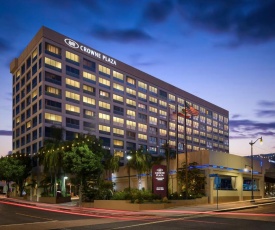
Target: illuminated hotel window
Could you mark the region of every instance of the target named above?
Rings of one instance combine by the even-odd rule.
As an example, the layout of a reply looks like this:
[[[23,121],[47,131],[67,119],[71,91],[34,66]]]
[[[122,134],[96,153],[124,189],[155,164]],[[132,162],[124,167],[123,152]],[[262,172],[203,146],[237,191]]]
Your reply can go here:
[[[191,128],[187,128],[186,130],[188,135],[191,135],[192,133],[192,129]]]
[[[90,73],[83,71],[83,77],[85,81],[85,79],[88,80],[90,82],[95,83],[96,81],[96,76]]]
[[[65,92],[66,98],[79,101],[80,99],[80,95],[69,91],[67,91]]]
[[[157,95],[157,88],[149,85],[149,91],[153,94]]]
[[[157,114],[158,111],[157,108],[150,106],[149,107],[149,112]]]
[[[54,54],[59,55],[57,56],[61,55],[61,49],[48,43],[46,43],[46,51],[47,51]]]
[[[204,113],[206,112],[205,108],[200,107],[200,113],[206,114]]]
[[[222,134],[223,136],[223,131],[221,130],[219,130],[219,134]]]
[[[31,128],[31,121],[28,121],[26,124],[26,128],[27,130]]]
[[[159,105],[163,107],[167,107],[167,102],[160,100],[159,101]]]
[[[192,120],[188,119],[187,118],[186,123],[187,126],[191,126],[192,124]]]
[[[171,111],[176,111],[176,106],[172,104],[169,104],[170,111],[173,110]],[[182,107],[178,106],[178,110],[182,109],[180,108]]]
[[[178,123],[183,124],[184,124],[184,117],[182,117],[178,116]]]
[[[132,97],[136,97],[136,90],[130,89],[131,88],[126,88],[126,91],[127,95],[128,95]]]
[[[126,99],[126,103],[127,105],[132,107],[136,107],[136,101],[130,100],[131,99]]]
[[[74,62],[79,63],[80,60],[78,55],[72,53],[68,51],[66,51],[66,59],[68,59]]]
[[[207,123],[208,125],[212,125],[212,119],[207,118]]]
[[[87,85],[83,84],[83,92],[88,94],[95,95],[95,88]]]
[[[219,115],[219,121],[222,122],[223,122],[223,116],[221,115]]]
[[[110,134],[110,127],[109,126],[99,125],[99,132],[102,133],[106,133]]]
[[[138,98],[143,101],[147,101],[147,95],[143,93],[139,92],[138,93]]]
[[[118,81],[123,82],[124,80],[123,74],[122,74],[118,72],[113,70],[113,78],[116,80],[120,80]]]
[[[56,61],[52,59],[45,57],[45,63],[47,66],[48,67],[52,66],[53,67],[60,70],[62,69],[62,65],[61,62]]]
[[[176,136],[175,132],[169,131],[169,136],[174,137]]]
[[[207,132],[212,132],[212,127],[208,126],[207,127]]]
[[[36,60],[38,52],[37,53],[37,49],[35,49],[32,54],[32,59],[33,61]]]
[[[183,133],[184,131],[184,126],[180,125],[178,125],[178,132],[179,132]]]
[[[124,123],[124,119],[122,118],[117,117],[113,117],[113,125],[115,125],[123,127]]]
[[[147,126],[148,125],[139,123],[138,126],[138,131],[145,132],[147,132]]]
[[[20,123],[20,117],[17,117],[16,120],[16,124]]]
[[[95,117],[95,112],[90,110],[84,109],[84,117],[88,118]]]
[[[122,140],[118,140],[114,139],[113,142],[114,147],[119,148],[123,148],[124,146],[124,142]]]
[[[136,82],[136,80],[132,78],[127,76],[126,80],[128,85],[130,85],[135,86]]]
[[[176,124],[174,123],[169,122],[169,129],[172,130],[176,130]]]
[[[194,121],[193,122],[193,128],[194,128],[198,129],[199,127],[199,123]]]
[[[227,131],[228,131],[228,125],[224,125],[224,130]]]
[[[68,78],[66,78],[66,85],[71,86],[76,88],[80,88],[80,83],[77,81],[72,80]]]
[[[127,110],[127,118],[135,119],[136,113],[135,111],[131,110]]]
[[[200,121],[201,123],[205,123],[206,119],[205,117],[201,116],[200,117]]]
[[[162,110],[159,110],[160,117],[162,118],[166,118],[167,116],[167,112]]]
[[[113,94],[113,101],[121,103],[123,103],[124,100],[123,97],[115,94]]]
[[[104,103],[106,102],[99,101],[99,108],[105,110],[110,111],[110,104],[108,103]]]
[[[19,78],[20,76],[20,71],[19,69],[16,73],[16,78]]]
[[[80,113],[80,108],[76,106],[68,104],[66,104],[66,111],[72,112],[75,113]]]
[[[199,111],[199,106],[195,104],[193,104],[193,107],[197,110]]]
[[[200,140],[200,143],[204,145],[206,144],[206,141],[204,140]]]
[[[213,121],[213,127],[218,127],[218,122],[217,121]]]
[[[46,122],[53,121],[54,122],[61,123],[62,121],[62,116],[61,116],[54,114],[49,113],[45,113],[45,118]]]
[[[142,82],[138,81],[138,88],[141,90],[146,92],[147,90],[147,84]]]
[[[100,85],[109,89],[110,89],[110,81],[102,78],[99,78],[99,85]]]
[[[157,98],[150,96],[149,95],[149,100],[150,104],[154,104],[157,105]]]
[[[109,78],[110,74],[110,69],[104,66],[100,65],[99,66],[99,73],[105,75],[103,76],[108,76]]]
[[[37,97],[37,90],[34,90],[32,93],[32,100],[36,99]]]
[[[224,117],[224,123],[228,124],[228,118],[226,117]]]
[[[109,98],[110,97],[110,93],[107,92],[102,90],[99,90],[99,96],[102,98]]]
[[[110,115],[101,113],[99,113],[99,121],[105,123],[109,124],[110,122]]]
[[[168,97],[169,101],[175,101],[175,96],[171,94],[169,94]]]
[[[140,134],[138,134],[138,139],[143,140],[147,140],[147,135],[143,134],[138,133]]]
[[[157,125],[157,118],[155,117],[149,116],[149,124]]]
[[[113,87],[114,91],[124,92],[124,87],[123,86],[116,83],[113,83]]]
[[[203,137],[207,136],[206,135],[205,132],[200,132],[200,136]]]
[[[127,120],[126,123],[127,128],[130,129],[135,130],[136,126],[136,122]]]
[[[147,111],[147,105],[140,103],[138,103],[138,106],[139,110],[143,111]]]
[[[175,147],[176,146],[176,142],[172,140],[169,140],[169,146],[171,146]]]
[[[184,105],[184,99],[180,98],[178,98],[178,103],[182,105]]]
[[[83,102],[86,104],[94,106],[97,105],[95,103],[95,99],[89,97],[83,96]]]
[[[212,139],[212,134],[207,134],[207,138],[210,139]]]
[[[113,134],[115,135],[124,136],[124,130],[116,128],[113,128]]]
[[[218,133],[218,129],[217,128],[213,128],[213,132],[216,133]]]
[[[57,95],[61,95],[61,90],[53,87],[49,86],[46,85],[45,87],[45,91],[50,94]]]
[[[167,135],[167,131],[164,129],[159,129],[159,135],[162,136],[166,136]]]
[[[213,113],[213,119],[217,120],[218,118],[218,114],[217,113]]]
[[[178,133],[178,138],[180,139],[184,139],[184,135],[182,133]]]

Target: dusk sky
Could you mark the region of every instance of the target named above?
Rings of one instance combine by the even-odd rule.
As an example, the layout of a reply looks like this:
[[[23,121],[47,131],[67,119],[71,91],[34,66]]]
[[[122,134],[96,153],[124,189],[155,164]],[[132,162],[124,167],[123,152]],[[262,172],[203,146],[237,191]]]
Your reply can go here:
[[[182,89],[229,111],[230,128],[229,153],[239,155],[250,155],[250,147],[249,142],[262,136],[264,142],[262,146],[258,141],[254,146],[254,154],[262,154],[275,153],[275,0],[154,0],[52,0],[0,0],[0,151],[0,155],[6,155],[12,148],[12,77],[9,70],[9,65],[13,58],[18,57],[41,27],[45,26],[136,68]]]

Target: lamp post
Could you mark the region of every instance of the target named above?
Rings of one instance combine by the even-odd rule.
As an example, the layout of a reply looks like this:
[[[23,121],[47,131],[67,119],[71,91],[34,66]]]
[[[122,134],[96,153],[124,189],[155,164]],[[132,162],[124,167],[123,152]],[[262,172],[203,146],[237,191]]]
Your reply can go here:
[[[252,184],[251,193],[251,202],[254,202],[254,185],[253,170],[253,146],[259,139],[261,144],[263,141],[262,137],[261,137],[259,138],[255,141],[253,143],[252,139],[250,143],[249,143],[251,146],[251,186]]]
[[[129,162],[132,158],[132,156],[128,155],[127,154],[128,166],[128,183],[129,193],[130,191],[130,167]]]

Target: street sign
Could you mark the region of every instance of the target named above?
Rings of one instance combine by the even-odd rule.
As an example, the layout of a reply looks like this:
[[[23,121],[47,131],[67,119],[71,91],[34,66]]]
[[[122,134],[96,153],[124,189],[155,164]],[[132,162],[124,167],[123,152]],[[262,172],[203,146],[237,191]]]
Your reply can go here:
[[[209,174],[209,177],[218,177],[218,174]]]

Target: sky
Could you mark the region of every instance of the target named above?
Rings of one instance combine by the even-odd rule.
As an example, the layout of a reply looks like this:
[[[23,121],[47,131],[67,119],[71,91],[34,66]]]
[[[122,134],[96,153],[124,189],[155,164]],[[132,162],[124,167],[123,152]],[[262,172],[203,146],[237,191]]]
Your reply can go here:
[[[123,62],[171,84],[229,111],[229,126],[230,130],[229,145],[229,153],[244,156],[250,155],[251,149],[249,142],[256,141],[259,137],[263,136],[263,146],[257,141],[253,146],[253,154],[264,154],[275,153],[275,13],[275,0],[127,0],[13,0],[9,1],[0,0],[0,156],[5,155],[12,150],[12,77],[9,70],[9,65],[13,58],[18,57],[41,27],[45,26]]]

